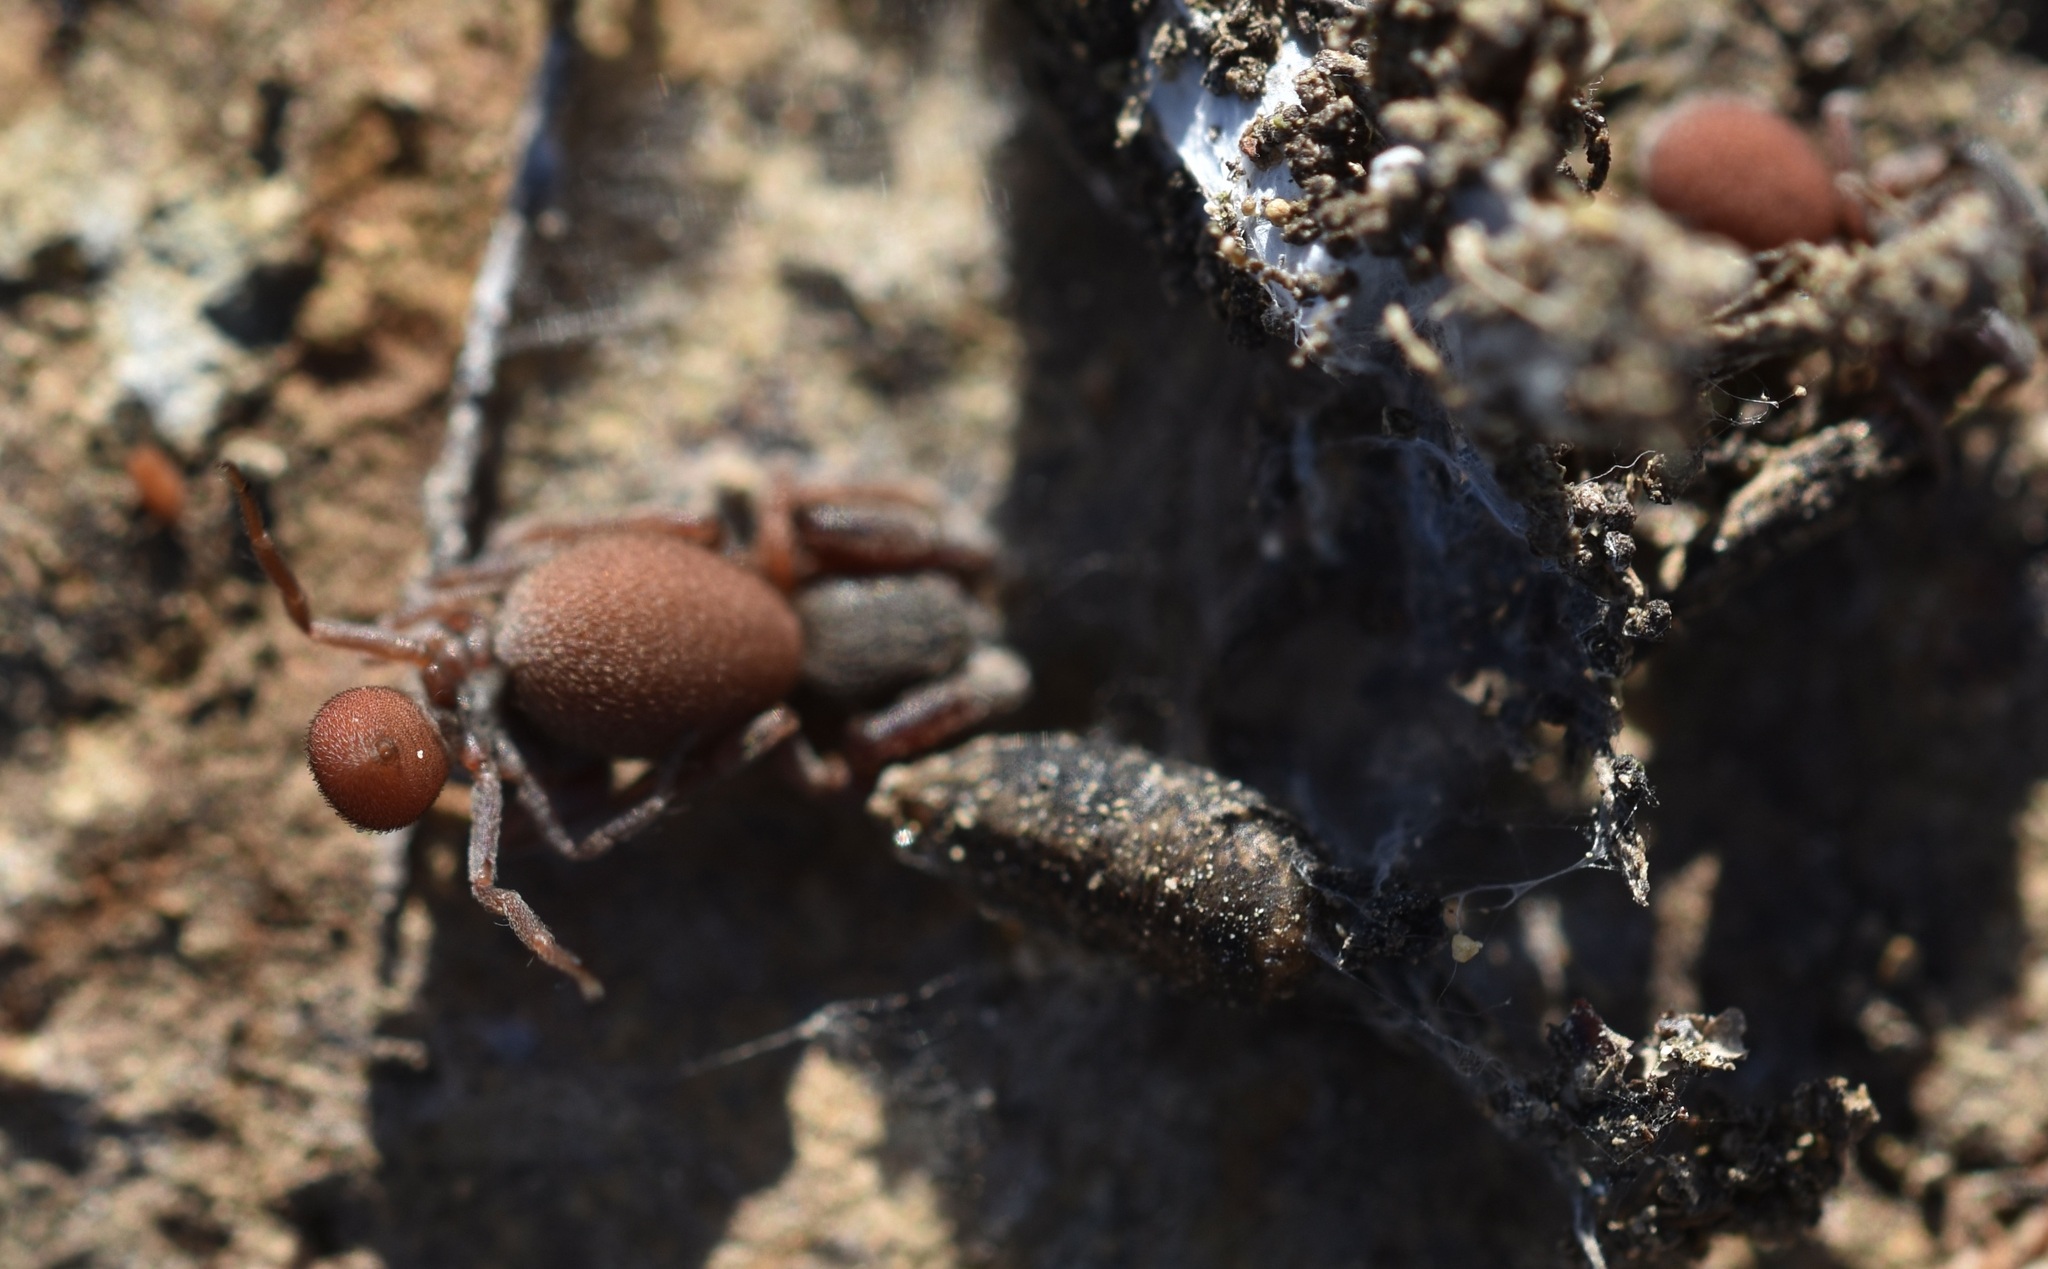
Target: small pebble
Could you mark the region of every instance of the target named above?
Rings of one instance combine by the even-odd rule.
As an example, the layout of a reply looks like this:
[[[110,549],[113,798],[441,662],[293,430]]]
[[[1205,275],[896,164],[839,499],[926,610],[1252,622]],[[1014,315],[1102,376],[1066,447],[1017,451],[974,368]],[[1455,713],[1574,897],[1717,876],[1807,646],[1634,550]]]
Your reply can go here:
[[[1767,251],[1795,241],[1824,242],[1853,224],[1830,168],[1809,138],[1788,119],[1751,101],[1725,96],[1705,96],[1681,102],[1654,125],[1643,161],[1646,191],[1657,206],[1696,229],[1725,236],[1754,251]]]
[[[187,499],[186,481],[176,462],[159,446],[145,441],[133,447],[128,453],[125,465],[134,487],[138,503],[145,514],[158,525],[167,528],[175,526],[183,514]]]

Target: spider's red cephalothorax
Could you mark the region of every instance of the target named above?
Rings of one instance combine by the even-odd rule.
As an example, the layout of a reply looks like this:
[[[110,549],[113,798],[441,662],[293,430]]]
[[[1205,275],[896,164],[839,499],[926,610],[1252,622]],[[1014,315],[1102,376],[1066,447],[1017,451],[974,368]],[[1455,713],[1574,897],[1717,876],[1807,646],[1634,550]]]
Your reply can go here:
[[[252,547],[295,623],[315,641],[417,666],[427,706],[385,687],[341,692],[317,714],[308,738],[309,763],[322,792],[342,817],[363,830],[394,830],[416,821],[436,798],[453,752],[473,780],[469,879],[478,902],[506,919],[529,949],[596,999],[602,985],[496,874],[504,788],[509,783],[543,838],[571,859],[595,856],[655,821],[687,787],[772,754],[801,786],[830,792],[867,782],[886,763],[927,750],[1020,703],[1030,684],[1023,662],[993,639],[995,617],[964,586],[988,572],[988,557],[943,536],[929,512],[883,490],[802,490],[771,498],[744,553],[718,520],[662,511],[574,524],[539,523],[508,533],[477,562],[430,577],[427,602],[375,625],[315,620],[307,596],[268,533],[246,478],[224,462]],[[529,763],[521,737],[590,759],[647,758],[655,765],[631,787],[628,807],[580,838],[571,834]],[[804,703],[807,726],[787,701]]]

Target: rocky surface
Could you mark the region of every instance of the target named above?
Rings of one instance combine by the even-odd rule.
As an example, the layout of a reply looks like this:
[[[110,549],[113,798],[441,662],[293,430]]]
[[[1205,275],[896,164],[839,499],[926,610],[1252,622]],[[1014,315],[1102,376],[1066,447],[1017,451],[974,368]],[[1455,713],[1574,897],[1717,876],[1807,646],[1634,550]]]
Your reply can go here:
[[[0,7],[0,1263],[43,1266],[1563,1264],[1575,1256],[1570,1199],[1535,1153],[1505,1142],[1437,1062],[1372,1030],[1342,991],[1243,1009],[1187,997],[1039,932],[983,919],[955,889],[900,866],[857,800],[804,802],[755,772],[599,862],[568,865],[514,829],[505,871],[613,989],[592,1009],[471,901],[460,874],[467,805],[458,786],[413,834],[357,836],[327,812],[304,769],[303,725],[333,691],[403,676],[302,640],[241,550],[210,461],[231,456],[255,476],[319,610],[363,619],[392,608],[425,559],[419,505],[484,238],[511,179],[514,120],[543,45],[538,4],[25,3]],[[1353,868],[1392,867],[1439,891],[1545,874],[1579,856],[1599,793],[1582,741],[1613,728],[1658,795],[1643,812],[1650,906],[1591,870],[1466,918],[1469,961],[1426,966],[1518,1062],[1584,997],[1620,1032],[1646,1035],[1657,1011],[1744,1010],[1749,1056],[1705,1087],[1732,1104],[1772,1105],[1829,1076],[1866,1085],[1881,1118],[1812,1229],[1642,1239],[1739,1265],[2025,1265],[2048,1253],[2048,446],[2048,389],[2040,372],[1948,385],[1953,405],[1922,432],[1848,432],[1890,398],[1850,418],[1774,411],[1774,382],[1725,379],[1704,431],[1673,444],[1707,474],[1671,505],[1608,475],[1636,449],[1459,451],[1391,394],[1234,344],[1183,241],[1101,161],[1086,104],[1046,69],[1045,8],[946,0],[588,3],[562,137],[566,176],[514,299],[493,516],[712,503],[777,477],[909,482],[1000,542],[1010,640],[1032,660],[1039,692],[1014,727],[1087,730],[1212,767],[1263,790]],[[1997,140],[2036,186],[2048,173],[2046,40],[1988,5],[1611,2],[1614,203],[1633,198],[1628,153],[1654,108],[1696,85],[1758,92],[1813,125],[1830,90],[1859,87],[1862,161],[1874,180],[1959,131]],[[1576,659],[1586,580],[1616,633],[1667,594],[1678,612],[1665,647],[1601,661],[1624,705]],[[136,484],[128,460],[159,445],[189,481],[181,513]]]

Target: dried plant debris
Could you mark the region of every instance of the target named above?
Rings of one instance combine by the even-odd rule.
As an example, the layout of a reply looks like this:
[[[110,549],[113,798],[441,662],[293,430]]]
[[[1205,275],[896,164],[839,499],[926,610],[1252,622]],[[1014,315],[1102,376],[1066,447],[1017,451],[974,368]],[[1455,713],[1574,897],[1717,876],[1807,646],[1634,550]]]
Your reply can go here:
[[[1951,194],[1935,203],[1923,218],[1898,226],[1895,233],[1867,251],[1835,244],[1796,244],[1743,296],[1713,317],[1714,369],[1731,369],[1823,348],[1839,359],[1898,358],[1922,374],[1939,369],[1945,379],[1922,389],[1956,394],[1987,366],[2004,364],[2011,356],[1985,335],[1982,324],[1995,313],[2014,323],[2024,321],[2035,310],[2039,282],[2030,268],[2035,229],[2025,211],[2002,205],[1994,193],[1960,181]]]
[[[1503,437],[1533,433],[1557,441],[1615,449],[1677,447],[1687,438],[1682,430],[1697,408],[1700,370],[1709,350],[1711,317],[1738,298],[1754,276],[1747,258],[1732,249],[1687,233],[1653,208],[1603,202],[1530,207],[1510,232],[1491,236],[1476,225],[1459,225],[1449,236],[1446,265],[1452,286],[1434,315],[1457,334],[1439,381],[1462,423]]]
[[[1859,496],[1900,476],[1910,465],[1894,432],[1882,431],[1860,418],[1825,428],[1776,447],[1747,433],[1734,433],[1701,450],[1701,475],[1735,487],[1712,522],[1690,501],[1679,513],[1691,530],[1671,533],[1656,577],[1662,589],[1695,601],[1721,593],[1732,580],[1755,573],[1775,556],[1834,526],[1853,511]],[[1712,486],[1702,479],[1699,492],[1708,493]]]
[[[1608,57],[1607,37],[1595,7],[1577,0],[1341,5],[1315,0],[1293,3],[1162,3],[1143,20],[1057,0],[1043,0],[1030,9],[1049,39],[1038,67],[1074,122],[1083,149],[1153,221],[1170,254],[1187,261],[1243,333],[1273,332],[1334,372],[1373,374],[1391,363],[1379,316],[1389,302],[1421,312],[1435,296],[1445,233],[1460,220],[1501,223],[1532,189],[1580,190],[1603,182],[1609,158],[1603,120],[1587,89]],[[1582,150],[1582,185],[1558,178],[1558,165]]]
[[[1449,260],[1453,287],[1435,311],[1456,356],[1421,349],[1415,359],[1435,376],[1455,420],[1499,447],[1531,432],[1602,454],[1634,455],[1622,480],[1607,482],[1623,501],[1649,509],[1643,537],[1656,553],[1635,570],[1634,512],[1610,508],[1579,526],[1580,545],[1601,539],[1630,628],[1644,633],[1668,620],[1669,608],[1651,622],[1648,605],[1696,606],[1851,515],[1860,498],[1920,464],[1943,462],[1943,432],[1959,414],[2032,373],[2039,352],[2026,322],[2038,311],[2029,224],[1965,178],[1922,219],[1872,247],[1796,244],[1762,261],[1762,275],[1721,246],[1678,230],[1653,210],[1625,205],[1533,209],[1513,231],[1492,237],[1468,226],[1453,231]],[[1544,551],[1596,586],[1581,549],[1575,555]],[[1587,507],[1584,494],[1566,493],[1567,505]]]
[[[1517,1073],[1452,1036],[1460,1020],[1445,1011],[1395,1018],[1382,1008],[1376,1019],[1433,1054],[1462,1079],[1507,1134],[1539,1147],[1576,1199],[1580,1250],[1589,1265],[1653,1260],[1674,1251],[1698,1254],[1715,1234],[1736,1232],[1769,1238],[1795,1233],[1818,1219],[1821,1199],[1839,1184],[1857,1146],[1879,1120],[1868,1091],[1838,1078],[1807,1082],[1778,1105],[1763,1107],[1734,1104],[1700,1079],[1733,1069],[1747,1056],[1742,1012],[1731,1009],[1716,1015],[1665,1013],[1640,1043],[1614,1030],[1582,999],[1549,1032],[1549,1060],[1533,1071]]]
[[[1145,78],[1126,102],[1119,138],[1127,145],[1144,141],[1197,186],[1212,248],[1235,274],[1263,283],[1265,327],[1336,373],[1376,373],[1389,358],[1379,316],[1390,302],[1422,314],[1437,292],[1448,229],[1463,220],[1497,225],[1517,216],[1533,189],[1555,194],[1605,182],[1608,157],[1603,123],[1585,90],[1609,54],[1596,10],[1568,0],[1557,4],[1373,4],[1327,16],[1308,6],[1271,15],[1263,42],[1240,39],[1236,9],[1222,18],[1199,6],[1168,8],[1151,38]],[[1585,146],[1585,178],[1578,188],[1553,176],[1575,145]],[[1200,80],[1183,70],[1181,50],[1209,58]]]
[[[1716,1232],[1737,1230],[1765,1237],[1782,1236],[1810,1226],[1819,1216],[1821,1199],[1839,1183],[1857,1145],[1879,1118],[1867,1091],[1839,1079],[1809,1082],[1775,1108],[1735,1107],[1693,1083],[1704,1072],[1731,1070],[1744,1055],[1742,1015],[1733,1009],[1713,1017],[1667,1014],[1658,1021],[1652,1038],[1638,1046],[1611,1029],[1582,1001],[1550,1035],[1555,1060],[1545,1100],[1575,1132],[1583,1181],[1581,1229],[1589,1259],[1639,1260],[1674,1251],[1700,1253]]]
[[[1953,404],[1987,370],[2024,374],[2035,354],[2023,324],[2039,305],[2029,261],[2029,229],[1980,189],[1965,185],[1874,247],[1795,243],[1764,259],[1760,277],[1746,258],[1712,239],[1688,233],[1647,207],[1626,204],[1534,209],[1506,233],[1491,236],[1470,225],[1453,231],[1449,261],[1453,287],[1435,314],[1457,337],[1440,377],[1461,418],[1484,428],[1535,433],[1606,449],[1653,448],[1681,453],[1712,422],[1710,385],[1752,375],[1760,385],[1780,381],[1808,431],[1843,421],[1846,412],[1884,411],[1901,427],[1939,428]]]
[[[905,862],[964,882],[982,904],[1064,930],[1092,946],[1124,952],[1160,976],[1205,994],[1254,1000],[1289,994],[1320,960],[1335,964],[1423,954],[1444,941],[1435,901],[1391,885],[1374,890],[1336,872],[1303,827],[1256,792],[1204,769],[1128,747],[1051,734],[990,737],[885,773],[868,809],[892,828]]]

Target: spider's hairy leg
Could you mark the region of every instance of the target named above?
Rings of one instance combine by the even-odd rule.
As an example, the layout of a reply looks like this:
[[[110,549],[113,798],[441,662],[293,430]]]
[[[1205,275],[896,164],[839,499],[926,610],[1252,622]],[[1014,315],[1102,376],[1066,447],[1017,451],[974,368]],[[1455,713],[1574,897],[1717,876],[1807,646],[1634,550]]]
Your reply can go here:
[[[518,892],[497,885],[497,865],[503,813],[503,786],[496,761],[485,758],[473,758],[472,822],[468,853],[468,873],[472,894],[480,905],[505,919],[524,945],[545,963],[574,980],[586,1001],[597,1002],[604,994],[603,985],[572,952],[564,948]]]
[[[424,666],[433,659],[427,643],[378,626],[313,618],[309,597],[267,529],[250,483],[237,465],[223,460],[219,465],[236,498],[246,535],[260,566],[279,593],[294,624],[317,643],[356,651],[380,658]]]

